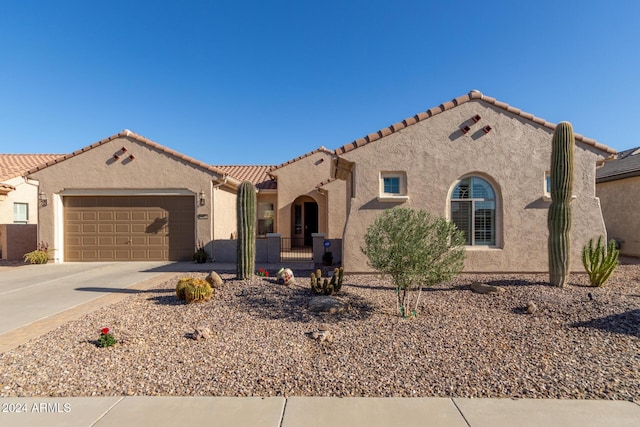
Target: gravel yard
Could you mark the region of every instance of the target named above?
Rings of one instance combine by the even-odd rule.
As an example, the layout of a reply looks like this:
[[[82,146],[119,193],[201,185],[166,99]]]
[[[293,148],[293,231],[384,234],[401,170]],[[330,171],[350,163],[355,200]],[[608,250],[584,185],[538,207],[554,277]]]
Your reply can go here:
[[[306,274],[294,286],[285,287],[268,278],[256,278],[250,282],[235,281],[231,274],[222,274],[226,284],[207,302],[187,305],[175,298],[175,280],[138,294],[65,325],[40,338],[0,355],[0,396],[218,395],[223,396],[418,396],[612,399],[640,401],[640,265],[622,264],[603,288],[589,288],[587,275],[572,275],[569,286],[563,289],[547,286],[548,275],[462,275],[450,282],[423,291],[418,318],[400,319],[395,316],[395,294],[390,281],[373,275],[345,276],[345,284],[338,297],[351,305],[343,314],[313,313],[306,308],[311,295]],[[505,287],[505,292],[498,295],[474,294],[468,286],[475,280]],[[109,327],[120,343],[111,348],[98,348],[94,343],[104,326]],[[189,337],[197,324],[206,324],[214,331],[215,337],[197,342]],[[327,324],[334,342],[317,342],[308,335],[322,324]],[[539,308],[534,314],[526,314],[527,301],[534,301]]]

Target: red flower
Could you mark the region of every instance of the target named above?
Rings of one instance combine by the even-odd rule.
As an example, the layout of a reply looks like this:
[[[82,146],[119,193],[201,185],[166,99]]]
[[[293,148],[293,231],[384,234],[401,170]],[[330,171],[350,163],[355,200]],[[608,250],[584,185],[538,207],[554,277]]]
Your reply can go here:
[[[264,269],[262,268],[261,267],[258,271],[260,272],[258,273],[264,273]]]
[[[265,271],[265,276],[268,277],[269,277],[269,272],[267,271]]]
[[[103,335],[107,335],[109,332],[109,328],[105,327],[106,328],[102,328],[101,331]]]

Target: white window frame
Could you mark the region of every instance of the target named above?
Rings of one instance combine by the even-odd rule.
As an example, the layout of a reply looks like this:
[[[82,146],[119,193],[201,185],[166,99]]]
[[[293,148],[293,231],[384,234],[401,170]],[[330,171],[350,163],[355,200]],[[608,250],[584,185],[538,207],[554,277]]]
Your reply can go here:
[[[551,175],[550,170],[546,170],[544,173],[543,186],[543,200],[546,201],[551,201],[551,196],[550,192],[551,182],[550,184]]]
[[[398,171],[381,171],[379,174],[379,194],[377,198],[378,202],[383,202],[402,203],[409,200],[406,172]],[[395,178],[399,180],[399,193],[388,193],[384,191],[384,179]]]
[[[547,202],[551,202],[552,200],[550,192],[551,188],[551,174],[550,170],[546,170],[544,175],[543,188],[543,200]],[[572,194],[570,201],[573,202],[577,197],[575,194]]]
[[[14,202],[13,207],[13,223],[16,224],[28,224],[29,220],[29,205],[28,203],[18,202]],[[18,219],[17,214],[18,214],[17,207],[20,206],[24,206],[24,219]]]
[[[470,223],[469,237],[470,243],[465,245],[466,248],[499,248],[499,232],[501,221],[499,214],[499,202],[496,187],[491,181],[484,177],[479,175],[467,175],[455,182],[451,188],[451,195],[449,199],[449,220],[453,221],[452,214],[453,216],[452,207],[453,202],[468,202],[470,203],[472,215]],[[475,204],[478,202],[493,202],[493,213],[494,217],[493,226],[493,243],[487,244],[480,244],[476,243],[475,232]],[[453,198],[453,192],[463,179],[473,179],[475,178],[480,179],[486,182],[490,187],[493,192],[493,199],[475,197],[463,198],[459,199]],[[471,184],[468,191],[471,191],[472,184]]]

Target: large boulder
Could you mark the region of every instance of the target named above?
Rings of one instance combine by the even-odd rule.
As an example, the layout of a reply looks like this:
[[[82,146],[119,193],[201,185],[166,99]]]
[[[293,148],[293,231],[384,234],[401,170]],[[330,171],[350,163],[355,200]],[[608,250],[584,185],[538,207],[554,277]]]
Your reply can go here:
[[[473,282],[470,286],[471,290],[476,293],[485,294],[499,294],[505,291],[504,288],[483,283],[479,282]]]
[[[325,312],[333,314],[338,313],[342,313],[348,309],[348,304],[333,297],[329,296],[322,295],[313,297],[309,302],[309,310],[313,312]]]

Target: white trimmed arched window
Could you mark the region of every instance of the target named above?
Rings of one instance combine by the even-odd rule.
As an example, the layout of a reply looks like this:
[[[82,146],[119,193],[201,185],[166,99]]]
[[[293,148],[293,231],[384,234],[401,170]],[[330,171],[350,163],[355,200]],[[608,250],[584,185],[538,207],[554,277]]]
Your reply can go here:
[[[452,193],[450,210],[451,220],[465,235],[466,245],[479,246],[495,246],[497,233],[496,226],[496,193],[491,184],[484,179],[477,176],[470,176],[462,179],[455,186]]]

